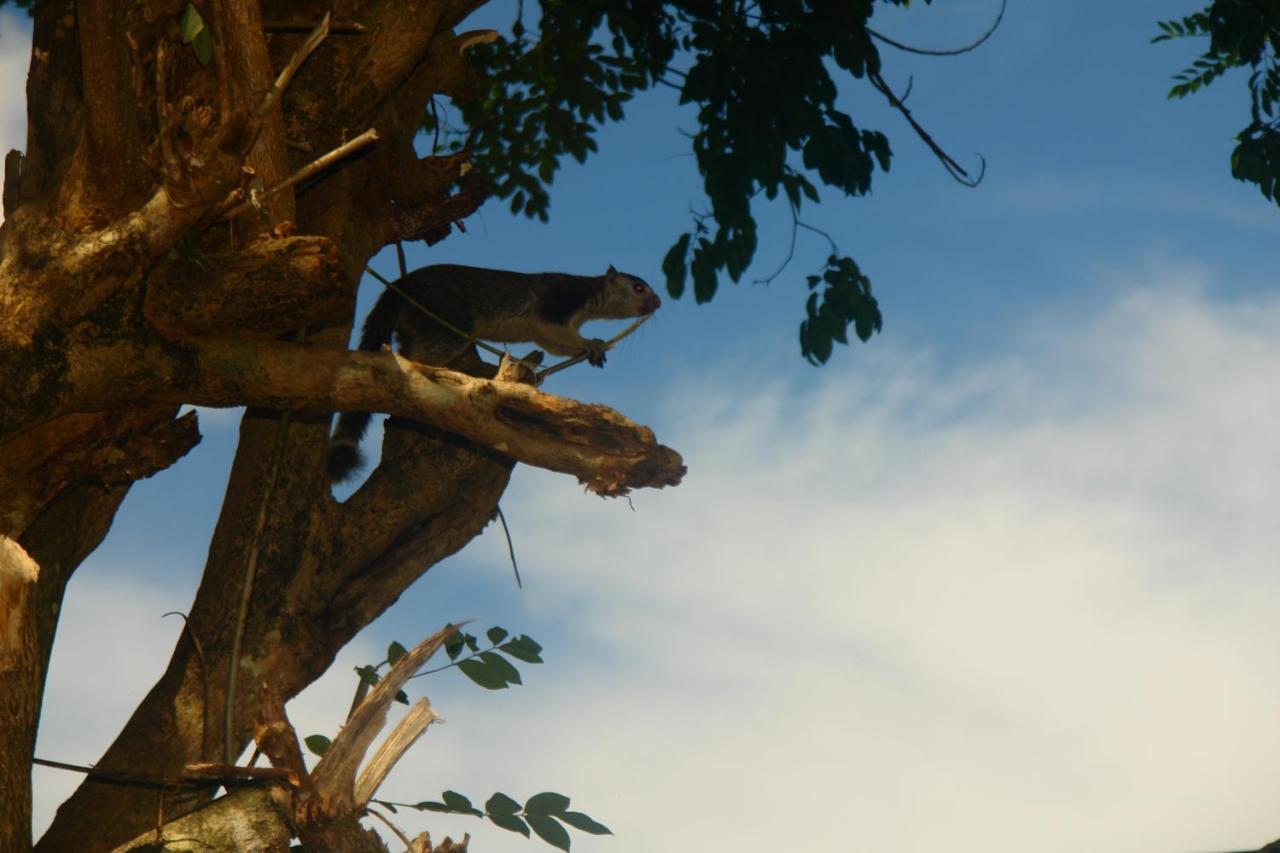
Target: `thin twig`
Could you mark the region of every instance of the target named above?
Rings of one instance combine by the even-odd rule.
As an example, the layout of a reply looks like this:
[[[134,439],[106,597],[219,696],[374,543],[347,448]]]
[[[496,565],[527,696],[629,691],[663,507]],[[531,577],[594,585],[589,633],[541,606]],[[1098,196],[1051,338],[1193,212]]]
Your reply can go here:
[[[376,129],[371,128],[355,138],[323,155],[276,184],[261,191],[256,197],[259,202],[279,192],[289,188],[325,169],[356,151],[378,140],[379,136]],[[210,219],[225,218],[234,219],[245,213],[254,206],[252,201],[246,201],[234,206],[231,195],[219,206],[231,208],[224,213],[216,209]]]
[[[294,33],[311,31],[316,25],[312,22],[298,19],[292,20],[268,20],[263,22],[263,32],[271,32]],[[352,21],[350,22],[330,22],[329,31],[331,35],[361,35],[367,31],[367,27],[358,22]]]
[[[522,582],[518,567],[510,530],[504,515],[500,506],[495,507],[497,516],[501,523],[505,535],[510,557],[518,588],[522,589]]]
[[[203,789],[208,787],[210,783],[217,780],[200,781],[185,779],[168,779],[142,774],[120,771],[113,771],[86,766],[54,761],[33,757],[32,762],[37,765],[76,772],[103,783],[163,790],[178,789]]]
[[[586,360],[588,355],[584,352],[542,370],[536,374],[536,382],[541,383],[544,378]],[[651,318],[654,315],[650,314],[638,318],[622,332],[605,342],[604,349],[609,350]]]
[[[278,76],[275,83],[265,96],[256,111],[258,117],[265,115],[279,99],[302,64],[328,35],[330,30],[330,13],[326,12],[320,22],[303,43],[295,52]]]
[[[259,780],[284,781],[295,787],[300,783],[294,770],[284,767],[279,768],[270,766],[259,767],[200,762],[185,765],[184,770],[187,777],[204,778],[219,782],[246,780]]]
[[[398,264],[400,272],[400,276],[402,279],[408,275],[406,256],[404,250],[402,240],[396,240],[394,245],[396,250]]]
[[[963,54],[974,50],[990,38],[999,26],[1005,13],[1007,5],[1007,0],[1002,0],[1000,9],[995,19],[986,32],[975,41],[959,48],[934,50],[914,47],[897,41],[888,37],[869,27],[865,28],[869,35],[899,50],[909,53],[931,56],[951,56]]]
[[[903,115],[916,133],[935,155],[955,181],[969,187],[975,187],[980,183],[985,175],[986,161],[980,154],[981,167],[978,176],[974,178],[937,144],[923,127],[916,121],[899,96],[895,94],[878,72],[868,72],[867,78],[871,84],[887,98],[891,105]]]
[[[406,850],[411,853],[413,849],[413,843],[390,819],[374,809],[366,806],[365,812],[379,819],[395,834],[400,841],[406,845]]]

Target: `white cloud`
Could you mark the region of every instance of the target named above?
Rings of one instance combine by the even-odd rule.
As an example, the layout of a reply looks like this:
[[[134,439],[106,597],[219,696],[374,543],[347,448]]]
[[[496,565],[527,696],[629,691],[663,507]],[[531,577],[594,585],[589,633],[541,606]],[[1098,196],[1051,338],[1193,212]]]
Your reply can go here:
[[[620,834],[616,841],[575,840],[575,849],[644,851],[666,849],[763,851],[797,843],[810,850],[1185,851],[1256,846],[1280,834],[1271,782],[1280,754],[1274,731],[1280,591],[1273,569],[1280,546],[1280,449],[1270,415],[1280,409],[1280,301],[1259,299],[1230,306],[1208,299],[1186,270],[1148,270],[1152,286],[1133,286],[1099,319],[1054,318],[1073,335],[1036,333],[1012,354],[947,369],[899,352],[829,369],[812,394],[773,384],[745,394],[708,383],[673,394],[670,442],[686,453],[691,473],[677,491],[637,496],[637,509],[587,500],[560,478],[527,472],[507,503],[520,518],[530,607],[577,626],[580,648],[576,667],[551,667],[507,703],[455,708],[450,731],[429,734],[391,783],[416,800],[452,783],[484,797],[495,787],[516,795],[557,786]],[[524,850],[525,841],[492,830],[484,836],[485,850]]]
[[[730,369],[691,378],[669,395],[661,437],[685,453],[691,471],[680,489],[636,495],[635,507],[590,499],[564,478],[522,469],[505,503],[518,531],[529,618],[567,626],[542,667],[525,667],[526,687],[499,693],[425,685],[447,720],[417,743],[380,795],[413,802],[452,786],[482,800],[497,789],[521,798],[544,789],[560,790],[618,834],[614,840],[574,835],[576,851],[736,850],[929,850],[1133,853],[1247,848],[1279,836],[1272,779],[1280,757],[1273,719],[1280,701],[1277,555],[1280,551],[1280,452],[1271,418],[1280,406],[1280,300],[1258,298],[1228,304],[1208,297],[1195,270],[1159,268],[1114,283],[1115,303],[1093,318],[1054,316],[1006,352],[962,364],[938,365],[926,354],[873,349],[825,370],[809,391],[764,378],[752,391],[719,384]],[[109,686],[121,690],[100,725],[112,730],[165,658],[179,626],[155,619],[165,638],[129,640],[134,622],[173,606],[127,589],[112,599],[139,685],[90,682],[86,673],[106,670],[89,641],[104,629],[67,613],[51,680],[51,707],[102,706]],[[290,710],[301,732],[333,731],[350,695],[349,663],[377,659],[371,647],[358,649]],[[396,821],[434,834],[473,832],[486,851],[530,851],[529,842],[478,822],[402,812]],[[84,738],[84,721],[50,713],[41,746],[71,736],[75,755],[96,755],[110,733]]]

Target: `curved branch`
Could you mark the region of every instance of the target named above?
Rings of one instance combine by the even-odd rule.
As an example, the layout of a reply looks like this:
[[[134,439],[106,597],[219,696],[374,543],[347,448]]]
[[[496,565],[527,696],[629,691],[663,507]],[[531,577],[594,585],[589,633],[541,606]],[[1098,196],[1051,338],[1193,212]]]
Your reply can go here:
[[[984,43],[993,35],[1001,23],[1007,7],[1007,0],[1002,0],[998,14],[991,25],[978,39],[971,43],[958,48],[950,49],[928,49],[911,46],[888,37],[869,27],[866,28],[867,33],[874,38],[901,51],[914,54],[930,56],[953,56],[971,52]]]
[[[969,187],[976,187],[985,177],[986,160],[978,154],[981,165],[978,176],[974,178],[937,144],[926,130],[917,122],[900,97],[894,93],[878,72],[868,72],[868,81],[886,97],[890,104],[904,116],[912,128],[953,178],[958,182]]]

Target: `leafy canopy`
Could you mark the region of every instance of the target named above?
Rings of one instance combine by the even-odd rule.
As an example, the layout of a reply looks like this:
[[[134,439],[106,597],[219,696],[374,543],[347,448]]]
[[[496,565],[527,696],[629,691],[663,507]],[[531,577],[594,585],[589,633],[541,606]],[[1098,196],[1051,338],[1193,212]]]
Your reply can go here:
[[[1152,42],[1191,37],[1208,38],[1208,48],[1187,68],[1175,76],[1169,97],[1182,98],[1194,93],[1234,68],[1252,67],[1248,82],[1251,103],[1250,123],[1235,136],[1237,144],[1231,156],[1232,175],[1237,179],[1255,184],[1269,201],[1280,204],[1280,115],[1276,112],[1280,97],[1280,67],[1276,64],[1280,49],[1280,6],[1272,0],[1216,0],[1202,11],[1183,18],[1158,22],[1161,32]]]
[[[810,228],[800,218],[804,204],[819,202],[821,185],[854,197],[869,193],[875,170],[888,172],[893,154],[884,132],[862,127],[837,104],[838,80],[863,79],[899,110],[953,176],[965,183],[976,183],[932,141],[881,77],[881,59],[875,39],[909,50],[868,27],[876,2],[906,7],[908,0],[543,0],[536,36],[525,29],[522,0],[511,33],[468,53],[481,73],[480,90],[460,104],[461,127],[452,127],[433,101],[423,128],[446,150],[468,150],[496,196],[509,201],[512,212],[548,219],[549,187],[565,155],[582,162],[597,149],[595,133],[606,121],[621,121],[626,103],[637,92],[661,85],[676,91],[679,103],[696,108],[697,126],[689,135],[706,198],[692,210],[688,228],[676,236],[662,263],[669,294],[681,297],[690,279],[697,302],[712,300],[723,273],[737,283],[754,261],[758,239],[753,200],[783,200],[792,214],[793,228]],[[799,331],[802,354],[814,364],[826,363],[836,342],[847,344],[849,326],[863,342],[882,327],[882,316],[869,279],[827,234],[831,250],[818,272],[804,277],[810,292]],[[33,0],[6,0],[20,7],[30,7]]]
[[[545,0],[535,38],[518,15],[510,35],[470,53],[484,79],[482,91],[461,106],[462,129],[444,128],[447,147],[471,150],[476,167],[491,180],[494,194],[509,201],[512,211],[546,220],[549,206],[548,188],[565,154],[581,162],[597,148],[594,132],[607,121],[622,120],[626,102],[640,91],[659,85],[676,91],[679,103],[696,107],[697,127],[689,135],[706,196],[665,256],[663,267],[670,295],[681,297],[690,278],[697,302],[712,300],[723,272],[736,283],[751,265],[757,248],[757,224],[752,205],[758,196],[785,201],[798,228],[803,205],[818,202],[820,184],[857,197],[869,192],[875,170],[888,171],[893,153],[884,133],[863,127],[837,105],[838,79],[864,79],[895,102],[881,76],[881,59],[868,26],[874,0]],[[882,317],[868,277],[831,242],[831,253],[818,273],[805,277],[810,293],[800,331],[801,353],[815,364],[829,360],[835,342],[847,343],[849,326],[864,341],[881,328]],[[438,137],[443,125],[434,112],[426,127]],[[905,7],[910,0],[880,0]]]

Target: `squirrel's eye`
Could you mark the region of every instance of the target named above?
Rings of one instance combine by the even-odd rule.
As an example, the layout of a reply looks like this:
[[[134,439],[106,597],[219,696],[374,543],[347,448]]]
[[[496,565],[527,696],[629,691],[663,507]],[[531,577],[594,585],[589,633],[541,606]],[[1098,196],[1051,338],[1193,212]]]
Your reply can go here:
[[[633,282],[633,290],[637,293],[642,293],[647,290],[647,286],[642,282]]]

